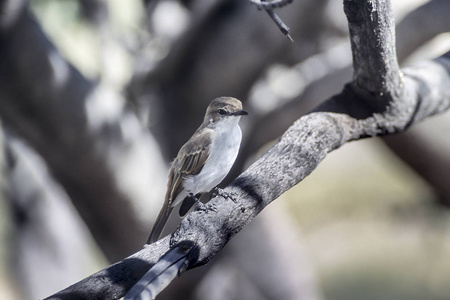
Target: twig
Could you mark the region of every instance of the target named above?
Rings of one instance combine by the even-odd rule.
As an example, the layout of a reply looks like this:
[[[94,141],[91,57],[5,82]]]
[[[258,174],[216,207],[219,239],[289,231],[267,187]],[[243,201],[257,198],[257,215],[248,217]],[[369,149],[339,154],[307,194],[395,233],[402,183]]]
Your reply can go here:
[[[265,9],[265,10],[267,13],[272,19],[284,35],[293,43],[294,43],[294,41],[290,35],[289,32],[290,29],[272,9]]]
[[[290,35],[289,32],[289,28],[273,10],[275,8],[277,8],[285,6],[291,3],[294,0],[276,0],[272,1],[258,0],[249,0],[259,8],[257,9],[264,9],[266,12],[275,23],[284,35],[293,43],[294,43],[294,41]]]

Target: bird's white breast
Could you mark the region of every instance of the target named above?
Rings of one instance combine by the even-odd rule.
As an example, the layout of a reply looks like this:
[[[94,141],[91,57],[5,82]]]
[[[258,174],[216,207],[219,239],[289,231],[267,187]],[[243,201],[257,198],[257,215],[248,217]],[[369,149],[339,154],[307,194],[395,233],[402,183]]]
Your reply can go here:
[[[239,150],[242,137],[242,133],[238,124],[240,117],[236,116],[237,117],[231,117],[217,122],[214,132],[213,142],[212,142],[210,155],[207,160],[200,173],[186,178],[184,182],[184,187],[187,192],[195,194],[204,192],[208,192],[219,184],[227,175],[235,161]]]

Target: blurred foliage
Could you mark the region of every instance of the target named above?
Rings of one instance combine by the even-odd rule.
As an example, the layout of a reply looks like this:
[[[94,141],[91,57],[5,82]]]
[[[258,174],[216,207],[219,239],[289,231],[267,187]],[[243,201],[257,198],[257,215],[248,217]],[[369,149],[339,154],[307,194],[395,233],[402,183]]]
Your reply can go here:
[[[127,1],[127,5],[123,5],[123,2],[117,0],[97,1],[105,7],[98,8],[105,13],[98,13],[98,18],[107,19],[96,23],[95,20],[89,20],[83,12],[80,1],[72,0],[31,0],[30,7],[38,19],[40,24],[63,56],[71,63],[85,76],[91,79],[101,79],[118,89],[123,87],[130,80],[133,67],[133,51],[139,47],[139,36],[144,34],[145,22],[145,11],[140,0],[133,0]]]

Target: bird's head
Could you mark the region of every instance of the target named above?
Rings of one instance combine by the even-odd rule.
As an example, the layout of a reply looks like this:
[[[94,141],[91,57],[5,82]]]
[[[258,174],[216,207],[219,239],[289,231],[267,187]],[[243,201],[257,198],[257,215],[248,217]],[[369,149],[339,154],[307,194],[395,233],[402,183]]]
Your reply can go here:
[[[245,110],[244,112],[242,104],[238,99],[230,97],[220,97],[213,100],[208,107],[206,112],[205,119],[209,121],[216,122],[220,120],[232,117],[236,117],[238,118],[243,115],[249,115]]]

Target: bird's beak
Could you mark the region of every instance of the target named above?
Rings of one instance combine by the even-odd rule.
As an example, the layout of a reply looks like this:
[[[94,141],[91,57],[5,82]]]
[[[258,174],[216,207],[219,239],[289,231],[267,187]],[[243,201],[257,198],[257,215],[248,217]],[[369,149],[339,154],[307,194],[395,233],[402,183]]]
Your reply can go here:
[[[248,112],[247,112],[243,110],[236,112],[233,114],[237,116],[239,115],[241,116],[244,115],[248,115]]]

